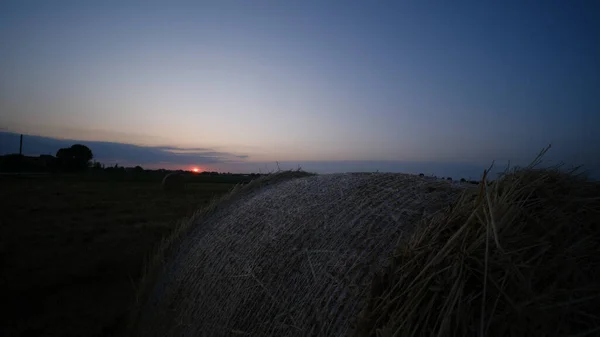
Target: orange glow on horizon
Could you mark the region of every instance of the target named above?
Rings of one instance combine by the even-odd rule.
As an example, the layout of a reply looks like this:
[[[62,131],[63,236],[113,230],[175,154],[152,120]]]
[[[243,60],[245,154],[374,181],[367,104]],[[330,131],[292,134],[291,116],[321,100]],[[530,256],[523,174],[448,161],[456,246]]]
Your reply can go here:
[[[201,172],[199,171],[201,170],[197,167],[193,167],[192,170],[192,172],[197,173]]]

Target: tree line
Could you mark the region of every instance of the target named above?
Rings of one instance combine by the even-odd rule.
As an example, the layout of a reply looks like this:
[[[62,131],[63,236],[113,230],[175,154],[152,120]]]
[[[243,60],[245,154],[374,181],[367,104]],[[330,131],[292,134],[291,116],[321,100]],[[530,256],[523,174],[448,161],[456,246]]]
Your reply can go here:
[[[27,156],[20,154],[11,154],[0,156],[0,170],[6,172],[44,172],[48,171],[79,172],[84,171],[92,165],[93,153],[89,147],[81,144],[75,144],[66,148],[61,148],[57,151],[55,156],[49,155],[41,155],[37,157]]]

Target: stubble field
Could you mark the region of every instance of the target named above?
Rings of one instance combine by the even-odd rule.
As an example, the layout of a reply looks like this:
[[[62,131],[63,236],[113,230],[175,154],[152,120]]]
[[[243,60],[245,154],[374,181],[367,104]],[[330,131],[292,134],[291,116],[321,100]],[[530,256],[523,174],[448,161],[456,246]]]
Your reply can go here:
[[[216,196],[223,194],[235,185],[228,183],[195,182],[187,183],[185,191],[170,193],[161,190],[160,181],[99,181],[80,179],[75,177],[37,176],[1,176],[0,184],[0,291],[5,314],[1,317],[0,336],[111,336],[119,332],[125,321],[144,262],[155,246],[181,219],[189,216]]]

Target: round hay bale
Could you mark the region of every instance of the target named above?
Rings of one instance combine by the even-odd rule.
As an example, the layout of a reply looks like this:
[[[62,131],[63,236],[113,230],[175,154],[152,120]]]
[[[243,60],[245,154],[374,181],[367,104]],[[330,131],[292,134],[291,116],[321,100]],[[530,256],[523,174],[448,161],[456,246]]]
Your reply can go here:
[[[531,167],[525,170],[515,171],[490,184],[484,178],[478,189],[465,193],[448,214],[440,214],[414,231],[407,244],[399,245],[388,268],[373,279],[370,298],[358,321],[355,336],[503,336],[600,336],[600,193],[600,184],[569,173],[563,173],[556,170],[536,170]]]
[[[337,174],[305,177],[266,185],[243,195],[196,220],[167,257],[166,261],[144,295],[140,298],[131,336],[216,336],[237,335],[268,336],[346,335],[366,301],[369,285],[375,271],[384,267],[388,256],[417,220],[442,210],[459,197],[462,188],[412,175],[379,173],[375,174]]]
[[[162,186],[163,190],[168,191],[180,191],[184,189],[185,185],[185,179],[181,173],[177,172],[173,172],[168,174],[163,178],[161,186]]]

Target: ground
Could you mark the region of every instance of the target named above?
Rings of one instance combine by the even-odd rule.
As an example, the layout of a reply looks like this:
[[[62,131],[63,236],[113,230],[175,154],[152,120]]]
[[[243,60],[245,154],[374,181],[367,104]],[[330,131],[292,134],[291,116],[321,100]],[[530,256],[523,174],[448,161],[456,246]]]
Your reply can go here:
[[[0,336],[112,336],[121,329],[126,320],[128,309],[135,297],[135,290],[144,262],[157,242],[181,219],[189,216],[212,198],[229,190],[233,185],[228,183],[194,182],[187,184],[185,192],[167,193],[161,190],[160,181],[119,179],[122,181],[80,179],[76,177],[34,176],[17,178],[0,175],[0,301],[8,314],[0,315]]]

